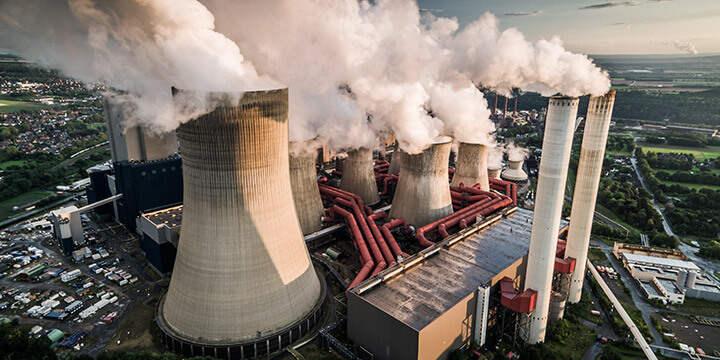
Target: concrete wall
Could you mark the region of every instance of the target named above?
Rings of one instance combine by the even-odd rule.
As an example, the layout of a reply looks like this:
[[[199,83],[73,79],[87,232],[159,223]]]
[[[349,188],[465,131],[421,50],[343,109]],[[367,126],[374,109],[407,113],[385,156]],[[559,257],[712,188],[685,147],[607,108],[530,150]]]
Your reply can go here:
[[[347,329],[349,339],[355,344],[370,352],[375,360],[414,360],[419,358],[419,333],[410,327],[377,308],[352,292],[348,292],[348,314]]]
[[[713,301],[720,302],[720,293],[716,292],[709,292],[696,289],[685,288],[685,295],[688,297],[699,298]]]
[[[476,297],[477,293],[473,292],[462,300],[420,331],[419,338],[418,359],[422,360],[443,359],[447,358],[450,352],[465,344],[469,344],[472,339],[472,331],[475,321],[474,317],[476,309]]]

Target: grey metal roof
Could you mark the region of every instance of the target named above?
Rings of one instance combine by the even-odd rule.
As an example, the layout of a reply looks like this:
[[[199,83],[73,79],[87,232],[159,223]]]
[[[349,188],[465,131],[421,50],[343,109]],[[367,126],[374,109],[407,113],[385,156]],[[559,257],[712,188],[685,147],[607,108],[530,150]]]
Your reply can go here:
[[[443,247],[439,253],[403,274],[360,295],[363,299],[402,322],[417,330],[422,329],[477,289],[480,285],[485,284],[502,271],[527,254],[529,246],[533,212],[529,210],[518,208],[515,214],[501,220],[464,240],[449,249]],[[568,223],[563,221],[562,227]]]
[[[164,224],[171,228],[181,225],[182,221],[183,205],[172,207],[164,209],[149,213],[144,214],[145,217],[155,225],[162,225]]]

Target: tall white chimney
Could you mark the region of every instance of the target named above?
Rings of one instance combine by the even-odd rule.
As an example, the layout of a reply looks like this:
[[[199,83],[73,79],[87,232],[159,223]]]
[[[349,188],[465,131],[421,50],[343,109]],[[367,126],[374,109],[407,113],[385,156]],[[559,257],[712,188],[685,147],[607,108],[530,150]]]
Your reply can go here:
[[[487,166],[488,160],[488,146],[477,143],[472,143],[460,142],[458,150],[458,158],[455,173],[452,180],[452,186],[459,186],[462,182],[466,187],[471,187],[476,184],[480,184],[481,190],[490,191]]]
[[[532,344],[544,341],[547,328],[548,315],[552,290],[552,280],[558,235],[571,149],[574,125],[578,108],[578,98],[562,96],[553,96],[549,101],[537,187],[527,268],[526,271],[525,288],[537,291],[537,303],[532,315],[527,341]]]
[[[448,160],[452,143],[450,138],[445,137],[418,154],[403,154],[399,179],[394,196],[390,213],[390,217],[397,219],[404,218],[408,224],[420,227],[452,213],[453,211],[448,178]]]
[[[585,273],[588,249],[602,167],[615,95],[615,91],[611,91],[602,96],[590,98],[585,124],[582,144],[572,205],[570,225],[569,226],[565,256],[575,258],[577,262],[576,268],[572,274],[568,296],[569,303],[578,303],[581,298],[583,281]]]

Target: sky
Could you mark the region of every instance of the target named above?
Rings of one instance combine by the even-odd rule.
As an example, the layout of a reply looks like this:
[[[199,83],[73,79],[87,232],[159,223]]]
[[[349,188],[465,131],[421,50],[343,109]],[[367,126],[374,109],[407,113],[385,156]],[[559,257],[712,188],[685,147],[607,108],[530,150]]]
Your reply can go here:
[[[590,54],[688,54],[693,48],[700,54],[720,53],[720,0],[636,0],[618,1],[596,0],[418,0],[419,8],[429,10],[438,16],[456,17],[463,27],[487,11],[499,16],[501,28],[515,27],[524,33],[528,40],[548,39],[556,35],[562,39],[570,51]]]

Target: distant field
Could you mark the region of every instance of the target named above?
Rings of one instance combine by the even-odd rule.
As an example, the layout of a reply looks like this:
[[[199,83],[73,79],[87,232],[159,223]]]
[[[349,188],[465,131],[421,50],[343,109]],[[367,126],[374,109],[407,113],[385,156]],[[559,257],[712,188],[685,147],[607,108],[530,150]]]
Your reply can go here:
[[[104,123],[93,123],[88,125],[88,128],[93,129],[97,129],[105,127],[107,125]]]
[[[32,102],[19,101],[5,100],[0,99],[0,113],[9,113],[16,112],[24,110],[36,110],[45,109],[49,107],[49,106],[36,103]]]
[[[660,182],[668,186],[675,185],[679,185],[684,186],[691,189],[699,190],[705,188],[715,190],[720,190],[720,186],[712,185],[698,184],[677,182],[665,180],[660,180]]]
[[[673,174],[682,170],[664,169],[654,169],[653,167],[653,172],[657,174],[658,172],[662,171],[666,172],[670,174]],[[720,175],[720,169],[711,169],[709,172],[716,175]],[[689,172],[698,173],[699,173],[699,169],[698,168],[694,168]]]
[[[12,161],[7,161],[0,163],[0,170],[5,170],[9,167],[13,165],[23,166],[32,163],[34,164],[34,161],[22,160],[10,160]]]
[[[711,158],[716,158],[720,156],[720,146],[711,146],[704,148],[685,147],[669,145],[663,145],[644,143],[638,143],[638,147],[642,147],[643,151],[647,153],[650,151],[658,153],[689,153],[701,160]]]
[[[14,213],[12,210],[14,206],[24,207],[24,206],[43,199],[49,196],[53,195],[53,193],[46,191],[38,190],[34,190],[18,196],[17,197],[0,202],[0,220],[4,220],[16,214],[20,214],[20,211]]]

